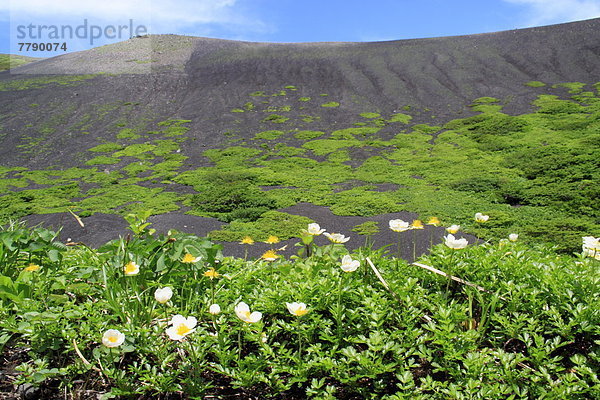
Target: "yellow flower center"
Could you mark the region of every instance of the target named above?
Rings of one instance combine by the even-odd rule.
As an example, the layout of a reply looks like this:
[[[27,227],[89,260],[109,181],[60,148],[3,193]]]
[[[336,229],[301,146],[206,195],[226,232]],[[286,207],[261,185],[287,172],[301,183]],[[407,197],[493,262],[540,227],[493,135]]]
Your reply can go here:
[[[440,220],[436,217],[431,217],[428,222],[429,225],[434,225],[436,226],[440,224]]]
[[[210,269],[204,272],[204,276],[208,277],[211,279],[215,278],[221,275],[213,268],[210,268]]]
[[[241,244],[253,244],[254,242],[254,241],[251,237],[247,236],[242,239]]]
[[[25,271],[27,271],[31,272],[39,270],[41,267],[35,264],[30,264],[29,266],[25,268]]]
[[[136,271],[137,267],[133,262],[129,262],[125,267],[124,270],[125,274],[134,274]]]
[[[176,329],[176,333],[181,336],[185,336],[187,334],[192,330],[185,325],[183,324],[179,324]]]
[[[182,260],[183,263],[194,263],[197,261],[195,257],[189,253],[186,253]]]
[[[270,261],[274,260],[279,257],[276,253],[276,252],[272,250],[267,250],[262,256],[263,259],[266,260]]]
[[[118,336],[114,335],[110,335],[112,336],[108,336],[108,338],[107,338],[109,342],[114,343],[118,342],[119,339]]]
[[[308,310],[306,309],[300,309],[296,310],[294,314],[297,316],[302,316],[308,313]]]
[[[271,235],[265,242],[265,243],[270,244],[275,244],[279,242],[280,241],[278,237],[276,236]]]
[[[417,229],[422,229],[424,227],[421,221],[419,220],[414,220],[412,223],[412,228]]]

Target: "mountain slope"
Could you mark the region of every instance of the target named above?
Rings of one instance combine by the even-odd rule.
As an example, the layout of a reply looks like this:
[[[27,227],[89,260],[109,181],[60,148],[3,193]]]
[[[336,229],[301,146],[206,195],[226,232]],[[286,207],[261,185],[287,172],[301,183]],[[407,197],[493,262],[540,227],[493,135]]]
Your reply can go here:
[[[155,214],[190,212],[234,221],[236,215],[206,203],[216,178],[247,196],[240,207],[255,210],[238,220],[254,219],[266,210],[306,202],[329,206],[339,214],[371,215],[405,211],[436,213],[467,224],[473,210],[484,207],[497,211],[497,221],[511,221],[505,227],[495,226],[496,234],[513,226],[521,214],[547,212],[547,218],[560,220],[573,209],[558,211],[560,200],[535,193],[535,177],[523,179],[525,164],[510,161],[548,144],[559,154],[582,148],[595,151],[596,84],[600,79],[600,19],[567,24],[470,36],[368,43],[266,44],[166,35],[145,37],[37,62],[0,74],[0,161],[0,186],[6,193],[5,217],[66,211],[67,206],[84,216],[103,211],[122,214],[148,208]],[[451,213],[449,205],[436,209],[444,197],[460,196],[465,206]],[[438,170],[450,161],[462,174],[453,179]],[[472,181],[487,176],[489,187],[474,189]],[[572,230],[572,241],[588,227],[577,222]],[[574,184],[596,179],[586,171]],[[590,217],[595,218],[597,207],[584,204]],[[578,123],[578,127],[563,128],[566,120]],[[506,183],[492,180],[504,173]],[[547,151],[537,161],[555,154]]]

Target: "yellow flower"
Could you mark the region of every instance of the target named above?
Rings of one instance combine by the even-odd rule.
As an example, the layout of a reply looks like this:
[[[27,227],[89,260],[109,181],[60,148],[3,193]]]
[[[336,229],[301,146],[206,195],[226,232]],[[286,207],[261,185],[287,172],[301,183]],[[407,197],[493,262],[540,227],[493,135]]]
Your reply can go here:
[[[446,228],[446,231],[451,234],[456,234],[460,229],[460,225],[451,225],[450,227]]]
[[[439,226],[441,224],[440,220],[436,217],[430,217],[430,218],[427,223],[429,225]]]
[[[235,312],[238,317],[243,321],[249,323],[255,323],[259,321],[262,317],[262,313],[256,311],[251,313],[248,305],[244,302],[240,302],[235,308]]]
[[[308,313],[308,310],[305,303],[300,303],[296,302],[290,303],[286,302],[286,305],[290,313],[295,316],[302,316]]]
[[[211,280],[220,276],[220,274],[212,267],[205,271],[203,275],[210,278]]]
[[[275,244],[280,242],[279,238],[277,236],[271,235],[270,235],[266,241],[265,242],[265,243],[270,244]]]
[[[38,271],[41,267],[38,265],[31,263],[25,268],[23,269],[26,271],[33,272]]]
[[[186,336],[194,332],[197,323],[197,319],[192,316],[186,318],[181,315],[175,315],[169,323],[172,326],[165,331],[171,340],[182,340]]]
[[[274,261],[278,258],[281,257],[273,250],[267,250],[261,257],[262,259],[268,261]]]
[[[419,220],[417,219],[412,222],[410,229],[424,229],[423,223]]]
[[[182,259],[181,262],[184,263],[195,263],[199,261],[200,259],[200,257],[195,257],[191,254],[190,253],[186,253]]]
[[[129,276],[136,275],[139,273],[139,269],[140,269],[139,265],[138,265],[132,261],[131,261],[125,265],[124,268],[124,274]]]
[[[249,236],[246,236],[241,240],[240,244],[246,244],[250,245],[254,244],[254,240]]]
[[[114,329],[109,329],[103,334],[102,341],[103,345],[107,347],[112,348],[122,345],[125,339],[125,335],[119,331]]]

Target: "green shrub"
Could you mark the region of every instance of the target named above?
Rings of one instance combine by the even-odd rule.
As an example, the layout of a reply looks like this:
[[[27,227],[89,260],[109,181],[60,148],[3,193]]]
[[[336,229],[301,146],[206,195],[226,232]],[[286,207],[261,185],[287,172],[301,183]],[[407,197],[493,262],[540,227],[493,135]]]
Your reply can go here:
[[[193,208],[195,212],[216,217],[224,221],[232,221],[236,216],[245,219],[252,218],[256,218],[265,211],[276,207],[276,202],[272,199],[255,184],[255,177],[251,174],[237,171],[223,172],[218,171],[207,175],[203,184],[201,192],[193,196],[191,202]]]

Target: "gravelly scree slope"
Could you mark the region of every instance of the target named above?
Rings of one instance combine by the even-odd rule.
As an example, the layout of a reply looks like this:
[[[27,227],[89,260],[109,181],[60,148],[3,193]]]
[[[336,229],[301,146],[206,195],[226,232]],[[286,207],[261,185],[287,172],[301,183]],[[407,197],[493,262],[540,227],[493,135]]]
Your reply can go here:
[[[160,121],[170,118],[191,119],[189,135],[192,139],[181,148],[189,157],[190,169],[207,162],[197,154],[206,149],[221,145],[226,138],[222,133],[238,120],[248,138],[266,129],[260,117],[247,113],[232,116],[231,110],[247,102],[249,93],[262,90],[271,93],[289,85],[297,87],[296,96],[313,96],[327,92],[329,99],[340,102],[341,106],[323,113],[319,104],[305,103],[305,110],[291,110],[286,116],[299,118],[301,114],[320,113],[324,116],[310,128],[331,131],[355,122],[357,113],[372,110],[390,113],[406,105],[431,109],[437,123],[469,115],[468,105],[476,98],[486,96],[509,100],[503,111],[510,113],[525,112],[538,91],[524,85],[527,81],[597,83],[600,79],[600,19],[543,27],[469,36],[365,43],[266,44],[166,35],[132,39],[121,43],[32,63],[0,74],[0,86],[5,86],[21,79],[50,74],[100,74],[75,84],[52,84],[21,90],[11,89],[0,91],[1,129],[0,161],[2,165],[41,168],[58,165],[64,167],[82,165],[77,155],[96,144],[114,139],[107,126],[123,115],[117,107],[101,108],[108,104],[128,103],[136,105],[127,116],[132,120]],[[63,110],[61,125],[66,127],[102,109],[102,119],[90,124],[88,135],[77,135],[65,128],[44,136],[44,151],[24,153],[17,147],[25,134],[22,128],[29,123],[41,124],[48,115],[41,115],[32,104],[50,105],[55,115]],[[181,216],[168,214],[161,217],[166,227],[171,223],[180,228]],[[52,219],[49,215],[34,220]]]

